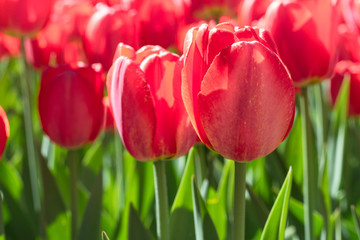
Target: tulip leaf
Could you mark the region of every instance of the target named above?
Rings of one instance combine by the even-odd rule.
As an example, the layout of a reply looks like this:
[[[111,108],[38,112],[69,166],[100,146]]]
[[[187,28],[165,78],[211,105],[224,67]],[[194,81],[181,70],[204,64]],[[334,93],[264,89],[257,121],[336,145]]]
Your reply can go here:
[[[292,169],[290,168],[288,172],[287,176],[282,186],[268,217],[268,218],[262,233],[261,239],[266,239],[270,240],[275,239],[284,239],[285,228],[286,226],[287,214],[290,197],[291,188],[292,182]]]
[[[256,195],[252,188],[249,184],[246,184],[246,188],[251,200],[251,202],[254,206],[254,211],[258,218],[260,222],[260,224],[265,225],[267,218],[270,212],[263,201],[260,197]]]
[[[105,231],[102,231],[102,240],[110,240]]]
[[[328,174],[330,182],[330,192],[332,197],[336,197],[342,180],[343,163],[345,151],[345,145],[347,125],[347,117],[349,100],[350,78],[348,75],[345,75],[344,80],[341,87],[335,104],[335,108],[332,113],[330,125],[328,145],[329,145],[328,151],[329,167],[329,172]]]
[[[55,179],[52,174],[49,170],[47,165],[45,161],[46,160],[41,157],[39,157],[40,167],[42,180],[43,190],[47,193],[43,195],[43,200],[44,204],[43,204],[46,216],[46,221],[48,224],[55,220],[59,214],[66,211],[66,208]]]
[[[290,199],[289,210],[293,216],[303,224],[304,224],[304,207],[302,203],[297,200],[293,198]],[[314,232],[316,237],[319,237],[324,224],[324,221],[322,217],[318,212],[314,211],[313,215],[314,223]]]
[[[14,199],[19,199],[21,195],[21,192],[23,188],[23,183],[19,174],[17,170],[10,164],[6,161],[0,161],[0,184],[2,188],[5,188]]]
[[[85,239],[92,240],[90,239],[98,240],[100,237],[100,224],[102,205],[103,182],[103,178],[102,169],[100,170],[91,191],[91,194],[86,207],[81,226],[78,235],[78,239]]]
[[[195,174],[194,159],[195,150],[192,148],[189,153],[187,161],[185,168],[184,174],[180,183],[178,191],[175,197],[174,202],[172,206],[171,212],[173,212],[176,208],[183,207],[188,208],[186,209],[192,210],[192,203],[193,202],[189,201],[189,197],[191,194],[191,176]]]
[[[302,186],[303,176],[303,155],[302,144],[298,144],[302,142],[302,127],[301,118],[299,114],[297,114],[294,121],[293,126],[287,138],[285,153],[285,158],[287,167],[292,166],[293,172],[294,182],[298,184],[300,186]]]
[[[126,150],[124,153],[124,172],[126,181],[125,182],[125,207],[122,213],[121,219],[129,219],[130,209],[130,204],[133,204],[134,208],[138,209],[140,216],[146,227],[150,223],[154,216],[153,214],[149,214],[152,206],[154,202],[154,189],[153,164],[152,162],[144,162],[136,161]],[[119,231],[121,239],[128,239],[128,235],[129,223],[127,220],[122,220],[120,224],[120,231]]]
[[[227,225],[228,221],[226,209],[226,204],[222,204],[220,200],[220,197],[214,188],[210,186],[209,189],[207,196],[206,205],[208,212],[212,219],[214,219],[214,224],[219,237],[219,239],[226,239],[227,231]]]
[[[351,210],[353,217],[355,225],[355,228],[357,232],[359,238],[360,240],[360,218],[357,212],[356,211],[355,207],[352,204],[351,209]]]
[[[128,239],[137,240],[149,240],[153,239],[150,232],[148,231],[141,220],[139,215],[135,208],[134,208],[133,204],[130,204],[129,220],[128,227]]]
[[[59,214],[58,214],[56,218],[52,223],[48,225],[46,229],[47,235],[49,240],[55,240],[70,239],[71,237],[71,216],[69,212],[64,212]]]
[[[219,204],[223,206],[227,213],[231,212],[230,209],[232,209],[231,201],[232,199],[230,195],[231,183],[231,179],[233,179],[234,175],[234,165],[232,160],[226,160],[223,169],[221,177],[218,188],[217,193],[219,197]]]
[[[196,176],[192,175],[192,191],[193,209],[194,222],[196,239],[198,240],[211,239],[219,239],[216,231],[215,226],[206,208],[205,202],[202,198],[196,182],[195,177]]]
[[[194,219],[192,213],[193,209],[191,196],[192,192],[192,188],[191,177],[195,174],[194,159],[194,149],[192,148],[189,153],[183,176],[181,180],[180,184],[171,209],[170,222],[170,238],[175,240],[178,239],[195,239]]]

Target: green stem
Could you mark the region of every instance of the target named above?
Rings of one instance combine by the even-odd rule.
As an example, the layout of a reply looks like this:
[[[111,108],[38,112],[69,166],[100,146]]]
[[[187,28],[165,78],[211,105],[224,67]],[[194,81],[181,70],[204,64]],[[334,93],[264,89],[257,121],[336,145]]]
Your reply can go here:
[[[308,93],[306,88],[302,88],[302,94],[300,97],[300,106],[302,121],[302,137],[303,159],[303,187],[304,195],[303,193],[304,201],[304,215],[305,235],[305,239],[311,240],[315,239],[314,231],[313,227],[314,225],[313,214],[315,206],[316,183],[315,178],[314,166],[314,162],[311,144],[310,126],[309,111]]]
[[[124,208],[125,204],[125,190],[124,169],[123,150],[123,146],[119,135],[116,131],[116,133],[114,133],[115,143],[115,157],[114,161],[116,172],[115,174],[116,178],[116,183],[117,181],[119,188],[118,186],[119,205],[119,209],[121,212]]]
[[[155,190],[156,210],[156,214],[157,234],[159,240],[169,240],[169,232],[168,199],[167,194],[166,173],[165,162],[161,160],[157,160],[159,161],[154,162],[154,174]]]
[[[3,199],[3,194],[0,190],[0,239],[5,239],[5,232],[4,228],[3,215],[2,205]]]
[[[25,132],[27,151],[28,155],[29,167],[30,183],[33,201],[35,211],[38,213],[41,211],[40,197],[38,185],[37,181],[39,180],[38,175],[36,167],[36,158],[32,125],[32,114],[31,101],[32,97],[30,85],[30,70],[27,63],[25,57],[24,40],[22,37],[22,55],[24,71],[24,79],[20,79],[22,89],[23,99],[24,120],[25,124]]]
[[[125,204],[125,186],[124,167],[123,150],[124,148],[119,135],[115,129],[114,136],[115,155],[114,162],[115,170],[116,182],[118,187],[117,189],[117,193],[119,197],[119,207],[117,212],[121,212],[120,213],[116,222],[114,230],[111,239],[117,239],[120,231],[121,225],[122,214],[124,210]]]
[[[74,240],[76,239],[77,233],[78,202],[77,180],[78,178],[78,163],[77,154],[74,150],[69,150],[68,154],[69,154],[68,160],[68,164],[70,173],[70,198],[71,218],[71,239]]]
[[[245,238],[245,205],[246,201],[245,197],[246,181],[246,163],[239,162],[235,162],[235,171],[234,194],[234,205],[233,209],[234,213],[233,238],[235,240],[244,240]]]

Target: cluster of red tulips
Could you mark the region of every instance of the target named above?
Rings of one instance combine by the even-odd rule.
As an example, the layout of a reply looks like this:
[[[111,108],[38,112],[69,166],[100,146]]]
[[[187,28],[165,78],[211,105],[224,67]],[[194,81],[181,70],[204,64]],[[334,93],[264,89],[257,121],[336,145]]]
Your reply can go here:
[[[107,78],[107,90],[116,125],[127,150],[138,160],[170,159],[186,154],[197,138],[194,130],[205,145],[226,157],[239,161],[248,161],[269,154],[285,139],[291,127],[294,114],[294,92],[288,68],[296,82],[302,82],[314,75],[321,76],[325,75],[329,61],[329,53],[324,47],[319,50],[319,59],[324,61],[320,69],[312,69],[314,65],[310,63],[308,68],[298,70],[292,56],[299,57],[299,52],[291,52],[292,47],[288,43],[274,42],[271,33],[281,41],[283,35],[291,35],[291,25],[287,32],[281,31],[284,16],[277,16],[284,6],[280,5],[266,15],[277,20],[267,22],[271,26],[266,26],[271,32],[255,27],[240,28],[231,23],[213,24],[198,24],[181,37],[181,30],[197,23],[190,17],[203,8],[211,7],[211,3],[206,3],[202,6],[186,5],[168,1],[164,4],[159,1],[135,1],[130,4],[120,3],[109,4],[86,1],[48,1],[44,4],[40,1],[1,1],[3,13],[0,24],[3,32],[23,37],[24,50],[27,61],[42,72],[38,101],[38,109],[43,130],[55,143],[68,148],[75,148],[93,141],[99,133],[104,123],[103,91],[105,74],[109,71]],[[305,28],[303,34],[315,48],[322,43],[320,39],[308,35]],[[179,44],[185,48],[182,57],[165,49],[171,46],[180,53]],[[19,47],[18,39],[13,37],[11,47]],[[228,124],[234,127],[228,131],[221,131]],[[4,48],[10,37],[4,35]],[[224,10],[232,8],[221,3]],[[282,48],[287,54],[282,59]],[[304,56],[303,62],[312,56]],[[18,9],[22,9],[20,18]]]
[[[102,131],[117,129],[125,148],[136,160],[160,162],[185,155],[193,145],[202,143],[225,158],[241,162],[246,162],[269,155],[286,139],[293,125],[295,114],[295,94],[307,99],[307,86],[329,79],[329,99],[333,106],[346,77],[350,82],[348,116],[360,115],[360,2],[355,0],[276,0],[241,0],[233,1],[209,0],[205,1],[163,0],[0,0],[0,57],[22,57],[26,63],[41,73],[37,109],[43,132],[55,143],[67,149],[75,149],[85,146],[94,141]],[[10,132],[9,123],[4,110],[0,106],[0,158],[3,154]],[[158,234],[162,239],[164,235],[162,228]],[[311,239],[311,229],[306,236]]]

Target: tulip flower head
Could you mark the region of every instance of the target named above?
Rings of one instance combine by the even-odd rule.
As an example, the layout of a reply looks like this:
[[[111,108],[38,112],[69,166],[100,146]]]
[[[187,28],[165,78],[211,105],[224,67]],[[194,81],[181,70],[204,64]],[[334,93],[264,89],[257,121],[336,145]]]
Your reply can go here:
[[[8,137],[9,137],[10,131],[9,123],[5,112],[1,106],[0,107],[0,161],[4,151]]]
[[[121,42],[137,47],[138,43],[138,31],[134,16],[134,11],[125,10],[116,5],[109,7],[102,4],[97,4],[95,13],[91,17],[88,23],[83,40],[85,53],[89,63],[101,63],[106,72],[111,66],[114,53],[118,43]]]
[[[12,34],[19,35],[34,35],[43,28],[48,20],[54,4],[54,0],[0,0],[0,30],[5,31]]]
[[[103,126],[104,116],[103,95],[103,89],[104,83],[103,74],[100,65],[93,65],[88,67],[64,65],[57,67],[50,67],[43,71],[38,99],[38,107],[42,128],[52,141],[61,146],[68,148],[77,148],[95,140]]]
[[[330,84],[330,92],[331,102],[334,107],[335,104],[344,79],[347,74],[350,78],[349,98],[348,111],[348,116],[360,116],[360,63],[356,62],[348,61],[344,60],[337,63],[335,67],[335,74],[332,78]]]
[[[315,80],[319,80],[331,75],[335,61],[336,32],[337,22],[337,15],[330,0],[322,1],[274,1],[268,8],[263,20],[263,27],[270,32],[278,48],[279,54],[284,63],[288,69],[294,82],[298,86],[303,86]]]
[[[216,25],[212,30],[205,24],[197,28],[192,28],[187,34],[184,46],[185,57],[182,78],[182,95],[186,109],[197,134],[204,144],[225,157],[238,161],[248,161],[265,156],[273,151],[286,137],[292,125],[294,114],[294,88],[289,73],[277,54],[275,46],[268,32],[261,29],[247,27],[243,28],[238,28],[229,23]]]
[[[107,87],[110,99],[111,106],[113,110],[115,122],[125,147],[129,152],[133,156],[138,160],[147,160],[170,159],[186,154],[196,139],[196,135],[184,107],[181,97],[181,71],[183,64],[182,59],[177,55],[173,54],[158,46],[145,46],[133,54],[128,53],[130,48],[122,45],[117,53],[125,52],[127,56],[133,56],[133,58],[123,56],[119,56],[114,62],[109,72],[107,80]]]

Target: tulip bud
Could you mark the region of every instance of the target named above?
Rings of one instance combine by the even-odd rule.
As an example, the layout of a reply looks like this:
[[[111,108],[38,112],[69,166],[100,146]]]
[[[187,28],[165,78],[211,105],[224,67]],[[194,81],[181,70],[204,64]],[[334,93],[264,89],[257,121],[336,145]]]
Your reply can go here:
[[[351,116],[356,116],[360,115],[360,63],[357,63],[349,61],[341,61],[336,64],[335,69],[335,74],[332,78],[330,84],[330,93],[331,101],[332,105],[335,105],[338,95],[344,79],[347,74],[350,78],[349,96],[348,115]]]
[[[206,24],[190,30],[185,38],[184,51],[185,57],[182,78],[182,95],[185,106],[196,132],[204,144],[225,157],[238,161],[248,161],[265,156],[273,151],[286,137],[292,125],[294,114],[294,88],[289,73],[276,53],[276,48],[268,32],[261,29],[251,28],[240,29],[228,23],[216,25],[212,30]]]
[[[47,68],[42,75],[40,89],[38,99],[38,107],[41,123],[43,130],[49,137],[53,141],[59,145],[68,148],[75,148],[80,147],[87,143],[94,141],[98,135],[103,125],[104,115],[104,108],[102,103],[104,82],[103,75],[100,65],[94,65],[86,67],[64,65],[55,68],[51,67]]]
[[[0,0],[0,30],[5,31],[12,34],[19,35],[34,35],[44,27],[49,18],[49,16],[53,8],[54,0]]]
[[[10,133],[10,129],[8,120],[5,112],[1,106],[0,107],[0,161],[5,148],[7,139],[8,139]]]
[[[106,72],[111,66],[114,53],[119,42],[123,42],[132,46],[137,47],[137,29],[134,17],[134,12],[120,9],[119,7],[114,6],[110,7],[100,4],[97,5],[97,10],[91,17],[88,23],[83,40],[85,53],[89,63],[101,63]]]
[[[180,156],[186,154],[196,139],[196,135],[185,110],[181,97],[181,71],[183,64],[182,60],[178,56],[167,51],[157,46],[145,46],[136,52],[134,59],[122,56],[118,57],[113,64],[109,72],[107,80],[107,86],[116,124],[125,147],[129,152],[133,156],[138,160],[172,159]]]

